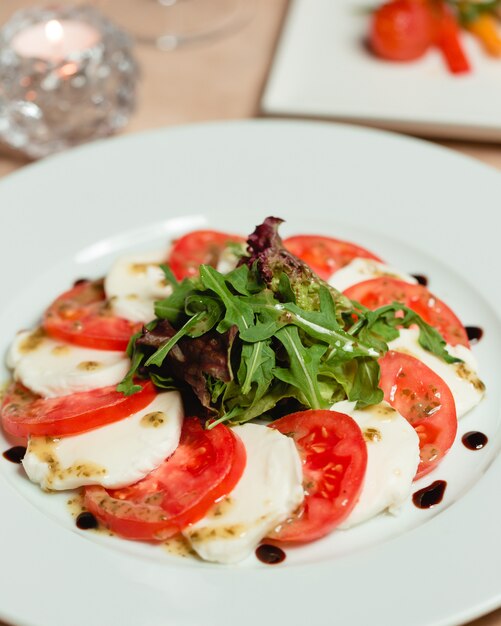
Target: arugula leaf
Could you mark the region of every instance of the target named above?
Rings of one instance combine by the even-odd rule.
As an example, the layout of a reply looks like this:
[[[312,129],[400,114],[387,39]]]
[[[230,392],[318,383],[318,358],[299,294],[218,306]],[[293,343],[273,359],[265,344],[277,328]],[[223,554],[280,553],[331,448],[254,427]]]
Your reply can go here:
[[[256,400],[253,396],[242,396],[240,386],[234,382],[229,383],[226,387],[223,405],[225,410],[220,412],[220,417],[207,423],[207,428],[214,428],[218,423],[226,422],[233,425],[244,423],[255,418],[264,416],[270,411],[282,400],[296,396],[295,388],[276,379],[271,386],[263,396]]]
[[[289,277],[283,271],[280,275],[277,287],[277,295],[281,302],[288,302],[296,304],[296,297],[291,285]]]
[[[157,349],[155,353],[149,357],[145,363],[146,367],[153,365],[158,366],[162,365],[165,358],[170,351],[178,342],[184,336],[188,335],[198,327],[199,327],[206,315],[206,311],[203,311],[198,313],[188,320],[170,339]]]
[[[131,395],[142,390],[141,385],[135,385],[133,381],[134,377],[138,371],[145,357],[144,353],[138,350],[134,350],[131,360],[131,365],[127,373],[121,382],[117,385],[116,390],[127,396]]]
[[[241,333],[240,336],[243,341],[250,342],[259,342],[268,340],[274,337],[280,329],[289,323],[289,321],[282,319],[282,316],[276,317],[275,311],[268,312],[267,315],[263,310],[259,316],[262,321],[257,322],[252,326]]]
[[[173,273],[169,265],[167,264],[160,264],[160,267],[164,274],[165,278],[166,281],[173,287],[177,287],[179,283],[179,282]]]
[[[241,387],[241,393],[246,396],[251,391],[252,385],[256,384],[255,400],[261,398],[269,387],[273,380],[273,372],[275,365],[275,353],[271,347],[270,342],[260,341],[252,344],[244,343],[242,347],[240,366],[237,375],[238,380]]]
[[[384,394],[382,390],[378,387],[380,376],[380,368],[378,362],[374,359],[365,357],[355,359],[356,366],[354,375],[348,395],[348,400],[357,402],[357,408],[363,408],[370,405],[377,404],[383,400]]]
[[[203,264],[200,268],[200,275],[201,281],[205,288],[210,290],[217,294],[220,298],[225,307],[225,313],[224,317],[218,324],[217,330],[222,333],[227,331],[231,326],[236,325],[240,332],[250,327],[254,321],[254,314],[252,308],[242,299],[231,292],[226,284],[225,277],[212,267]]]
[[[210,331],[221,318],[223,313],[223,307],[219,300],[213,297],[190,292],[185,299],[184,306],[186,314],[192,315],[178,331],[178,332],[159,348],[145,363],[146,367],[153,365],[160,366],[168,353],[178,342],[182,337],[187,336],[194,338],[201,336]]]
[[[390,305],[385,306],[373,311],[365,311],[365,317],[361,324],[361,329],[359,333],[368,343],[371,337],[380,338],[384,341],[388,342],[397,337],[399,333],[397,327],[402,326],[408,328],[415,324],[419,329],[419,343],[424,348],[448,363],[460,362],[461,360],[449,354],[446,348],[446,342],[438,331],[423,320],[416,312],[404,305],[395,302]],[[397,315],[404,312],[404,317]]]
[[[334,319],[330,320],[321,312],[312,312],[302,311],[296,305],[290,304],[285,304],[284,309],[292,314],[291,320],[297,326],[314,338],[327,343],[337,349],[352,353],[356,353],[351,356],[361,354],[374,357],[378,355],[369,347],[360,342],[356,342],[353,337],[340,328]]]
[[[187,315],[196,316],[200,314],[199,321],[196,325],[191,328],[189,334],[190,337],[197,337],[203,335],[214,327],[223,316],[224,311],[224,307],[219,299],[214,297],[196,292],[187,297],[185,303],[185,311]]]
[[[289,368],[275,368],[274,373],[276,377],[296,388],[305,405],[313,409],[327,408],[326,402],[322,396],[318,381],[320,360],[327,350],[327,345],[313,345],[307,349],[301,342],[297,327],[288,326],[281,329],[276,333],[276,337],[282,344],[287,352],[289,359]]]
[[[210,395],[211,403],[215,406],[217,406],[227,387],[228,387],[228,383],[220,379],[210,375],[209,374],[206,378],[207,389]]]
[[[263,289],[263,285],[256,272],[251,272],[246,264],[241,266],[224,275],[225,282],[231,286],[238,294],[246,296],[251,296],[258,293]]]
[[[376,359],[363,356],[352,358],[348,355],[338,355],[327,354],[321,364],[319,381],[330,381],[329,387],[332,395],[329,399],[329,405],[340,399],[349,399],[357,402],[357,406],[361,407],[378,402],[382,399],[382,391],[378,388],[379,374],[379,365]]]
[[[171,295],[162,300],[155,302],[155,307],[154,307],[156,318],[165,319],[174,324],[178,323],[184,316],[185,312],[185,302],[188,296],[196,290],[196,284],[195,279],[184,279],[183,281],[175,286]]]
[[[178,390],[179,385],[175,379],[171,376],[166,376],[158,372],[151,372],[150,377],[152,381],[156,387],[166,390]]]
[[[462,359],[450,355],[446,348],[446,342],[438,331],[423,320],[419,316],[414,321],[418,326],[420,331],[418,340],[420,345],[425,349],[442,358],[445,362],[450,364],[460,362],[462,362]]]

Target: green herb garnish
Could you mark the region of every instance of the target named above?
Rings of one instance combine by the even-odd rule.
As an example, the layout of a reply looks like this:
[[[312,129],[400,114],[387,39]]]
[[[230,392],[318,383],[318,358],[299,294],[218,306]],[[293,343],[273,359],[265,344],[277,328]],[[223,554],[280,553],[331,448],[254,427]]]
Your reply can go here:
[[[226,274],[203,264],[198,277],[177,282],[167,266],[163,270],[173,289],[172,294],[155,305],[157,319],[132,338],[129,348],[132,367],[117,389],[126,394],[137,392],[134,376],[150,377],[157,386],[170,389],[189,386],[211,416],[209,428],[220,422],[238,424],[270,412],[285,399],[292,399],[300,406],[313,409],[328,408],[338,400],[347,399],[362,407],[381,402],[384,393],[378,386],[380,374],[378,360],[388,349],[388,342],[399,336],[399,327],[419,326],[420,345],[449,363],[459,360],[448,354],[443,337],[414,312],[398,302],[372,311],[345,297],[320,279],[303,263],[284,249],[277,231],[280,221],[269,217],[249,239],[249,254],[238,268]]]

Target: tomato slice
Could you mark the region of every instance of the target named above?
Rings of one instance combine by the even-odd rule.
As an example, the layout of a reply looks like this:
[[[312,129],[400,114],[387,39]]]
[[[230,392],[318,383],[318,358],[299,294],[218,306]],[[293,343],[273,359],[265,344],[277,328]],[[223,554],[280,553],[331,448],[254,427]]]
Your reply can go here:
[[[327,534],[347,517],[356,503],[360,493],[365,475],[367,460],[367,448],[360,428],[352,418],[344,414],[327,410],[309,410],[288,415],[274,422],[270,426],[293,438],[302,460],[304,483],[306,496],[299,514],[270,536],[276,540],[290,542],[305,542],[317,539]]]
[[[453,346],[459,344],[469,347],[467,332],[461,322],[451,309],[442,301],[432,294],[425,286],[418,284],[412,284],[388,277],[380,277],[359,283],[348,288],[344,293],[348,298],[355,300],[372,310],[396,302],[402,303],[417,313],[429,324],[437,329],[442,335],[446,342]]]
[[[153,401],[156,394],[153,384],[149,381],[138,382],[144,389],[130,396],[126,396],[116,390],[115,385],[53,398],[42,398],[18,383],[13,383],[7,391],[0,409],[2,424],[6,432],[19,437],[38,436],[46,436],[55,437],[79,434],[120,420],[144,408]]]
[[[46,311],[43,321],[43,327],[51,337],[77,345],[96,349],[124,351],[132,334],[140,329],[141,325],[113,315],[110,310],[106,299],[102,280],[96,281],[83,281],[57,298]]]
[[[380,386],[384,393],[385,400],[403,416],[415,429],[420,439],[420,462],[415,479],[419,478],[431,471],[438,465],[453,444],[457,429],[457,419],[454,399],[448,386],[435,372],[413,356],[389,350],[379,361],[381,369]]]
[[[175,535],[189,524],[198,521],[206,514],[214,502],[230,493],[239,480],[245,467],[246,459],[245,449],[240,439],[228,428],[221,424],[210,430],[204,430],[197,418],[187,418],[184,423],[179,446],[171,457],[141,481],[125,488],[108,491],[101,487],[86,487],[85,492],[85,506],[103,523],[114,532],[126,538],[150,541],[160,541]]]
[[[197,275],[199,270],[200,265],[204,264],[216,267],[223,252],[230,243],[244,243],[245,239],[241,236],[229,234],[217,231],[207,230],[199,230],[188,233],[174,242],[169,257],[169,264],[172,271],[178,280]]]
[[[314,272],[323,279],[326,280],[335,272],[352,261],[354,258],[361,257],[370,259],[381,262],[380,258],[364,248],[348,242],[324,236],[314,235],[297,235],[284,240],[284,247],[309,265]]]

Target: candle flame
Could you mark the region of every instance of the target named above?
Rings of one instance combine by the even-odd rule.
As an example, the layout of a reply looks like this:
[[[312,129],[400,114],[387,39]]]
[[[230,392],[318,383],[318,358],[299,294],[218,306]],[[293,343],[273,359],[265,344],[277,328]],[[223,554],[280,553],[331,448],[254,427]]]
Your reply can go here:
[[[60,22],[54,19],[47,22],[45,26],[45,33],[48,40],[52,43],[57,43],[61,41],[63,37],[63,28]]]

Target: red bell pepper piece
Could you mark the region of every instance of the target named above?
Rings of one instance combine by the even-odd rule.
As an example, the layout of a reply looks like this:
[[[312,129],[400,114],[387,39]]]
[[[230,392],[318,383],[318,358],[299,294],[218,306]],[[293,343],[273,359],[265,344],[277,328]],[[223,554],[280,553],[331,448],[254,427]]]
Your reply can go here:
[[[460,37],[460,29],[455,16],[451,9],[442,1],[439,13],[437,17],[437,45],[442,53],[450,71],[455,74],[466,73],[472,69],[463,47]]]

